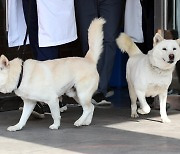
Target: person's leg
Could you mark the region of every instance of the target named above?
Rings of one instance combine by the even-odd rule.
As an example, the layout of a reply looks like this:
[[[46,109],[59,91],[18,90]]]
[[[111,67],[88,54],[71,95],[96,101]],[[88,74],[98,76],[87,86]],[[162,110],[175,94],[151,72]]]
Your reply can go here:
[[[104,50],[98,63],[98,71],[100,75],[100,81],[98,89],[98,92],[103,93],[104,95],[106,94],[109,81],[111,75],[114,62],[115,55],[116,53],[116,49],[117,49],[115,40],[119,34],[120,30],[121,12],[121,8],[122,8],[121,4],[121,0],[99,0],[99,12],[100,16],[104,18],[106,20],[106,24],[104,26],[104,47],[103,45]]]
[[[37,50],[35,48],[35,44],[39,43],[38,42],[38,33],[35,33],[38,31],[37,16],[37,11],[36,0],[22,0],[24,15],[26,24],[28,28],[28,32],[30,43],[35,59],[36,59],[37,55]]]
[[[36,56],[37,60],[43,61],[46,60],[54,59],[58,58],[58,47],[56,46],[47,47],[43,47],[35,46],[35,47],[38,52],[37,53],[37,58]]]
[[[47,47],[39,47],[38,38],[38,24],[37,7],[36,0],[22,0],[23,4],[23,7],[25,19],[28,29],[30,44],[31,46],[36,60],[41,60],[41,61],[45,60],[58,58],[58,48],[57,46]]]
[[[141,51],[145,54],[147,54],[149,50],[151,50],[153,48],[153,44],[154,30],[154,1],[144,0],[143,1],[139,1],[141,2],[142,10],[142,26],[144,38],[144,49]]]
[[[76,17],[78,32],[78,36],[80,40],[82,49],[83,57],[86,54],[89,48],[88,43],[88,29],[91,22],[95,17],[98,17],[97,8],[97,0],[75,0],[75,5]]]

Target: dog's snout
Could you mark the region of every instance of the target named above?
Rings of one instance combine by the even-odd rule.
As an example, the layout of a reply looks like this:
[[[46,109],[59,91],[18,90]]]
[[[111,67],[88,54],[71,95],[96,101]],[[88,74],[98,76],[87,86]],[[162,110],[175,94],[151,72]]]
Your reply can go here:
[[[169,60],[174,60],[174,54],[169,54]]]

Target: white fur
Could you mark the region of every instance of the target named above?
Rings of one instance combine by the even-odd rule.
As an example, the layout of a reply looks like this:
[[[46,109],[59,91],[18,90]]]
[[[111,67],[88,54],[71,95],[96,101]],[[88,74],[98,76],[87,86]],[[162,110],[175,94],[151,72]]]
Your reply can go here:
[[[127,63],[126,74],[131,102],[131,117],[138,117],[137,111],[141,114],[146,114],[150,112],[150,108],[146,101],[145,97],[154,96],[152,97],[159,95],[160,105],[160,111],[162,122],[170,122],[170,120],[167,116],[166,109],[167,91],[170,84],[172,80],[172,73],[174,69],[176,63],[180,58],[180,53],[179,40],[164,40],[158,33],[154,37],[154,45],[153,50],[149,51],[147,55],[143,54],[131,39],[131,38],[124,33],[122,33],[117,39],[116,41],[120,49],[127,52],[129,56],[128,62]],[[140,107],[141,108],[137,109],[137,97],[140,103]],[[169,59],[173,54],[175,59]]]
[[[105,22],[101,17],[100,19],[95,19],[91,24],[89,30],[89,50],[85,58],[75,57],[71,57],[53,60],[43,61],[38,61],[30,59],[25,61],[23,65],[23,75],[21,83],[19,88],[17,90],[17,86],[21,70],[22,60],[18,59],[13,59],[15,60],[9,62],[6,57],[2,55],[0,59],[0,68],[3,67],[3,68],[0,72],[0,83],[3,82],[0,85],[0,91],[5,93],[15,91],[16,94],[21,97],[24,102],[23,112],[19,122],[16,125],[8,127],[8,131],[14,131],[21,130],[25,125],[36,104],[37,101],[46,103],[49,105],[54,123],[48,127],[51,129],[58,129],[60,125],[60,119],[61,119],[59,107],[59,97],[66,93],[80,103],[83,109],[83,115],[73,124],[76,126],[88,125],[91,123],[93,115],[94,107],[91,101],[92,96],[98,87],[99,77],[96,67],[99,57],[102,51],[103,38],[103,34],[102,27]]]

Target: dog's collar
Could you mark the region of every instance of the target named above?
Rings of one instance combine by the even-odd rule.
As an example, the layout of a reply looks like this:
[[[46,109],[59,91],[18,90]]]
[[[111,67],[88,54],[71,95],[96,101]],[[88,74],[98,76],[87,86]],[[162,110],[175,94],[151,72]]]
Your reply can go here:
[[[19,79],[18,83],[17,88],[18,89],[20,85],[22,80],[23,70],[23,63],[22,61],[20,76],[19,74]]]

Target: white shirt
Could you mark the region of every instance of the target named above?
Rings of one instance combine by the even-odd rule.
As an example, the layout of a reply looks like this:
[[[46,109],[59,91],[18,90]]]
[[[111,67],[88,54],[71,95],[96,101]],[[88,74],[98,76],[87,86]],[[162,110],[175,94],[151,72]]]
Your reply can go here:
[[[38,23],[38,27],[39,45],[41,47],[54,46],[64,44],[73,41],[77,39],[77,35],[75,18],[74,5],[74,0],[37,0]],[[23,44],[24,36],[25,38],[26,27],[23,10],[22,4],[22,0],[8,0],[8,41],[9,47],[18,46]]]

